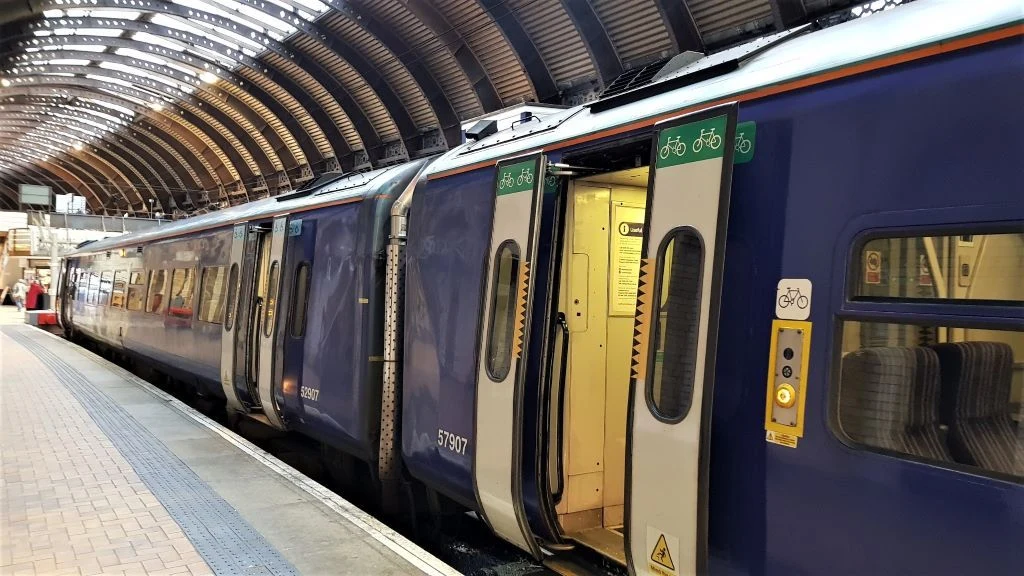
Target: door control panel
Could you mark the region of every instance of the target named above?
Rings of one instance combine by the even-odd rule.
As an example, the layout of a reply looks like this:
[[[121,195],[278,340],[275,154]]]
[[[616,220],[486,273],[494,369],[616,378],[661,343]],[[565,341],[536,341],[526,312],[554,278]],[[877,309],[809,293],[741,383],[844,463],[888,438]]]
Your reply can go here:
[[[807,376],[811,330],[811,323],[803,321],[774,320],[772,327],[766,398],[765,429],[769,434],[767,439],[772,440],[778,435],[792,438],[786,444],[795,446],[795,438],[803,437],[804,421],[804,411],[807,387]]]

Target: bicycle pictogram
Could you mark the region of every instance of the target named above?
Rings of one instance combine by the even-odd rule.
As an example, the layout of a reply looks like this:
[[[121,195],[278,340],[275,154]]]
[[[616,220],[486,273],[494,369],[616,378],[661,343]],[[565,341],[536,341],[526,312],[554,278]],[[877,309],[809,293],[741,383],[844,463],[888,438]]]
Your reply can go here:
[[[533,175],[531,171],[527,168],[523,168],[520,174],[516,180],[517,185],[528,184],[533,184]]]
[[[751,149],[752,145],[752,140],[746,138],[744,132],[739,132],[736,137],[735,146],[735,150],[737,153],[744,154],[748,153]]]
[[[705,145],[709,146],[711,150],[716,150],[721,146],[722,142],[721,136],[715,134],[715,127],[708,130],[702,129],[698,138],[694,140],[692,148],[695,153],[699,152]]]
[[[686,151],[686,146],[679,136],[669,137],[666,143],[659,150],[659,157],[663,160],[668,159],[671,154],[682,158]]]
[[[510,172],[505,172],[499,182],[499,189],[505,189],[511,187],[515,185],[515,181],[513,177]]]
[[[786,292],[780,295],[778,299],[778,304],[780,308],[787,308],[791,305],[796,305],[796,307],[802,310],[807,308],[809,304],[809,300],[807,296],[801,294],[799,287],[787,287]]]

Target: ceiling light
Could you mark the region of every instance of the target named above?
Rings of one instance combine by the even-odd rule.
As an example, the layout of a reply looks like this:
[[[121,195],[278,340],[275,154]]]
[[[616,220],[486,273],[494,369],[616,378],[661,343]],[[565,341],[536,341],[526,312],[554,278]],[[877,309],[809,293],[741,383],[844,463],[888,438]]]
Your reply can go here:
[[[150,103],[149,106],[152,110],[157,111],[162,111],[164,108],[163,104],[158,102],[154,102],[156,103]]]
[[[200,80],[206,83],[213,83],[219,80],[217,76],[207,71],[203,71],[199,75]]]
[[[73,148],[77,151],[81,151],[83,148],[83,144],[80,142],[76,142],[75,144],[74,142]]]

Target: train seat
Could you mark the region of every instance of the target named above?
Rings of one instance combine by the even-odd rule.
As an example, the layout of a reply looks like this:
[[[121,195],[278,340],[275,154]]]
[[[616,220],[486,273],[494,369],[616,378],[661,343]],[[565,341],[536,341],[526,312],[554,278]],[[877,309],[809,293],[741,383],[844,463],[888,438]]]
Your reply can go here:
[[[942,390],[941,401],[942,420],[950,427],[948,439],[951,452],[957,461],[994,471],[1024,476],[1024,428],[1019,429],[1011,418],[1010,407],[1013,361],[1013,350],[1008,344],[996,342],[962,342],[932,345],[939,358]]]
[[[941,461],[954,461],[944,442],[939,420],[939,358],[933,350],[921,347],[871,347],[860,349],[845,356],[842,362],[842,390],[840,396],[840,425],[851,439],[864,444]]]

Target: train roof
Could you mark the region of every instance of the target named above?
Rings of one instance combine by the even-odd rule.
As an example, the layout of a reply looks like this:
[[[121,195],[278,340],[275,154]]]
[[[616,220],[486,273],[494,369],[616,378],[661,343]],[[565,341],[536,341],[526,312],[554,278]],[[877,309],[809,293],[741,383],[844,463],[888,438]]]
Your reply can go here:
[[[378,194],[382,188],[397,181],[405,182],[414,177],[426,160],[418,160],[413,162],[360,173],[346,174],[315,187],[247,203],[141,231],[96,241],[71,251],[68,256],[90,254],[118,248],[140,245],[186,234],[230,225],[239,222],[264,219],[293,212],[357,201]]]
[[[499,159],[565,142],[597,138],[650,124],[689,110],[731,100],[749,100],[808,85],[799,81],[811,78],[829,79],[829,72],[845,70],[847,74],[859,73],[863,63],[876,62],[879,68],[896,62],[883,62],[890,56],[901,55],[927,47],[938,46],[942,49],[953,49],[951,41],[1003,29],[1006,36],[1019,35],[1021,30],[1007,29],[1024,21],[1020,0],[989,0],[982,2],[947,0],[923,0],[807,34],[808,28],[797,29],[762,38],[700,59],[660,78],[646,87],[652,96],[618,105],[600,100],[547,116],[539,122],[526,122],[448,151],[428,168],[428,177],[434,178],[492,164]],[[733,71],[686,85],[683,76],[707,71],[725,63],[736,64]],[[672,90],[673,82],[685,85]],[[666,88],[658,93],[659,82]]]

